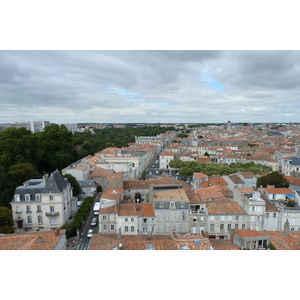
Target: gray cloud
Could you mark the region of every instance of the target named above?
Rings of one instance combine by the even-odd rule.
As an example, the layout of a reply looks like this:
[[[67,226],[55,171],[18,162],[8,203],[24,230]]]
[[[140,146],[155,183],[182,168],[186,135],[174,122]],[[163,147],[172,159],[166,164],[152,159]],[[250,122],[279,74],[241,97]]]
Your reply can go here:
[[[300,51],[175,51],[0,51],[0,102],[2,109],[0,123],[16,121],[25,121],[43,119],[61,123],[70,122],[225,122],[229,119],[234,122],[248,121],[259,122],[281,122],[298,121],[296,114],[299,108]]]

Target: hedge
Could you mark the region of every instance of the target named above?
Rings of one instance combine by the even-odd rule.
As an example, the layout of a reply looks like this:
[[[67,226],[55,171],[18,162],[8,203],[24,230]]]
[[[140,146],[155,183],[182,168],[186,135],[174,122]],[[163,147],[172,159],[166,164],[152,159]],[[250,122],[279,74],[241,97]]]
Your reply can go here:
[[[68,240],[70,238],[77,235],[77,229],[81,230],[84,219],[85,221],[86,216],[89,211],[91,205],[93,201],[93,197],[86,197],[83,202],[76,215],[71,223],[65,223],[61,228],[66,230],[66,236]]]

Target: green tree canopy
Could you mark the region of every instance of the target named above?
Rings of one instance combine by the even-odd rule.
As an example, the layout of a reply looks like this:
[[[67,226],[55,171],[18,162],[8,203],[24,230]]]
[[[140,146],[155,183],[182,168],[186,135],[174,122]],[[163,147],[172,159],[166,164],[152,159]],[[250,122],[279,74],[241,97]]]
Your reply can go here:
[[[259,178],[258,177],[257,183],[257,187],[263,186],[261,187],[266,187],[269,185],[273,185],[277,188],[287,188],[289,187],[289,183],[287,179],[285,178],[284,178],[283,174],[280,173],[276,171],[275,171],[266,175]]]
[[[14,229],[13,228],[14,224],[12,216],[12,211],[9,209],[5,207],[0,207],[0,233],[8,234],[9,233],[14,233]]]
[[[75,177],[70,174],[66,174],[62,176],[65,178],[67,178],[71,185],[73,189],[73,194],[74,196],[78,196],[80,194],[81,190],[80,185]]]

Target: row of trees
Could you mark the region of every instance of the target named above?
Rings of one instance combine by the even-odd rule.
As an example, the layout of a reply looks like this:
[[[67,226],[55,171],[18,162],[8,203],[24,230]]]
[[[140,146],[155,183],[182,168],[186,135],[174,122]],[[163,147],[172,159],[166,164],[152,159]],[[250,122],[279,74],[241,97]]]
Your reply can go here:
[[[255,164],[254,162],[240,163],[233,163],[229,164],[225,163],[221,164],[215,163],[203,163],[195,161],[183,161],[179,159],[175,159],[170,161],[169,166],[172,168],[180,169],[180,176],[192,176],[193,173],[202,172],[209,176],[214,175],[222,175],[220,176],[232,174],[239,172],[244,172],[246,171],[251,172],[254,174],[267,174],[271,172],[273,168],[260,164]]]

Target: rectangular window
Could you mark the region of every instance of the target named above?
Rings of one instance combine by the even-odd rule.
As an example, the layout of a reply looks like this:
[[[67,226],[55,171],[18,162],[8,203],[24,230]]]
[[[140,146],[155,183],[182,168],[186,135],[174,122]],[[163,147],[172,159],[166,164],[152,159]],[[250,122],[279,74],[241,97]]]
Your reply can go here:
[[[30,206],[26,206],[26,213],[30,213],[31,211],[30,210]]]
[[[239,216],[236,216],[236,220],[239,220]]]
[[[232,221],[232,216],[228,216],[228,221]]]
[[[32,224],[32,220],[31,216],[28,216],[27,218],[28,224]]]
[[[103,230],[106,231],[107,229],[107,225],[105,223],[103,226]]]
[[[224,229],[224,224],[220,224],[220,230],[223,231]]]
[[[115,225],[112,224],[110,227],[111,231],[114,231],[115,229]]]
[[[228,230],[231,229],[231,224],[228,224]]]
[[[50,195],[49,198],[51,202],[53,199],[53,195]]]
[[[103,215],[102,218],[103,221],[106,221],[107,220],[107,216],[105,215]]]
[[[242,229],[245,229],[245,224],[242,224]]]
[[[134,222],[134,218],[131,218],[131,222]]]
[[[269,213],[266,213],[266,218],[269,218]]]
[[[39,205],[37,205],[37,212],[41,212],[41,206]]]
[[[55,225],[56,223],[56,217],[50,217],[50,225]]]
[[[210,220],[213,221],[215,220],[215,216],[210,216]]]
[[[210,224],[210,232],[214,232],[214,224]]]
[[[131,226],[131,232],[134,232],[134,226]]]
[[[125,226],[125,232],[128,232],[128,226]]]
[[[125,222],[128,222],[128,218],[125,218]]]
[[[30,201],[30,196],[31,195],[27,194],[25,196],[25,201]]]
[[[276,218],[276,213],[273,213],[273,218]]]
[[[251,207],[251,211],[254,212],[255,211],[255,207]]]
[[[259,223],[260,219],[260,216],[257,216],[257,220]]]
[[[42,217],[40,216],[38,216],[38,224],[42,224]]]
[[[223,214],[220,219],[222,221],[226,220],[225,219],[225,216]]]
[[[235,229],[238,229],[238,223],[235,224]]]
[[[54,206],[50,206],[50,212],[54,212]]]

